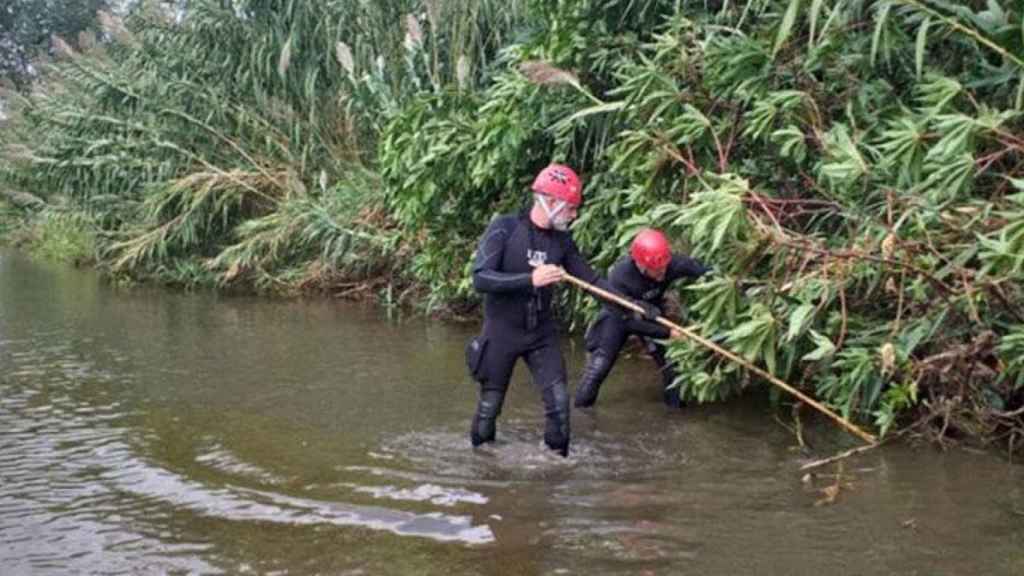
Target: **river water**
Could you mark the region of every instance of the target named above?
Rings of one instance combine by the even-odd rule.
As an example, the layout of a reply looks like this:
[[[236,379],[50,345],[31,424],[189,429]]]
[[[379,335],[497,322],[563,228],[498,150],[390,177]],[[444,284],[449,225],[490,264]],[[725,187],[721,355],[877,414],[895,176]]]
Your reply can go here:
[[[541,405],[524,366],[517,369],[495,447],[473,451],[466,435],[476,396],[462,364],[463,345],[474,329],[420,319],[389,319],[377,308],[330,301],[283,301],[109,286],[92,273],[33,261],[13,252],[0,252],[0,574],[444,574],[634,574],[927,575],[1024,574],[1024,472],[1001,454],[896,445],[847,460],[837,481],[835,465],[806,478],[799,465],[857,444],[826,422],[805,422],[809,450],[798,450],[794,435],[779,423],[761,396],[675,412],[662,407],[652,363],[635,356],[619,362],[595,410],[573,412],[574,449],[567,460],[543,450]],[[567,340],[565,350],[571,377],[579,375],[583,353]],[[839,493],[830,504],[825,489],[838,483]]]

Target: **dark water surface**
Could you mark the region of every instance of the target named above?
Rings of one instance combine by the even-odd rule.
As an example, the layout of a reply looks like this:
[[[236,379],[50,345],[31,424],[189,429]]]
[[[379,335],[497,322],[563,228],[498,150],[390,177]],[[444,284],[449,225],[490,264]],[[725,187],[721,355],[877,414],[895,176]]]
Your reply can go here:
[[[856,444],[826,423],[807,423],[813,453],[795,451],[793,437],[756,398],[673,413],[660,406],[653,369],[643,358],[619,363],[595,411],[573,413],[574,453],[565,461],[541,449],[542,415],[524,366],[518,369],[495,447],[473,452],[465,435],[476,397],[462,365],[462,347],[473,329],[420,320],[389,321],[376,309],[335,302],[284,302],[147,289],[119,290],[103,284],[94,274],[35,262],[10,252],[0,252],[0,574],[444,574],[703,574],[1024,575],[1024,473],[996,454],[892,446],[846,461],[843,486],[834,504],[817,506],[834,466],[805,484],[799,465]],[[583,355],[567,343],[570,374],[578,375]]]

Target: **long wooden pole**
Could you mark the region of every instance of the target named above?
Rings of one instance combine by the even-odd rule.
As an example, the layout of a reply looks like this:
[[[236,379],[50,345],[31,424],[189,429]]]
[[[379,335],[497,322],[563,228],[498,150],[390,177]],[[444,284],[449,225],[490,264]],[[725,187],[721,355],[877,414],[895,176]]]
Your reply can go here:
[[[828,408],[787,383],[730,351],[699,335],[690,330],[672,322],[664,317],[659,316],[655,322],[679,333],[724,357],[742,366],[758,375],[829,417],[846,430],[871,444],[877,444],[877,438],[839,416]],[[611,301],[628,309],[642,314],[644,310],[638,305],[626,299],[584,281],[565,272],[563,278],[573,284],[604,299]]]

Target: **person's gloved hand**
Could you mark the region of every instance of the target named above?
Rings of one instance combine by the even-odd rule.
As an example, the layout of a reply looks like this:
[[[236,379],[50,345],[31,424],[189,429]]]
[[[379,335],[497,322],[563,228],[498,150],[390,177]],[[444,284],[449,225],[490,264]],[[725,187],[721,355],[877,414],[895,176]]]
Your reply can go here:
[[[659,316],[661,316],[661,310],[656,306],[644,301],[637,301],[636,304],[644,311],[641,315],[642,319],[646,321],[656,321]]]
[[[703,265],[699,277],[704,278],[716,275],[717,271],[713,266]]]

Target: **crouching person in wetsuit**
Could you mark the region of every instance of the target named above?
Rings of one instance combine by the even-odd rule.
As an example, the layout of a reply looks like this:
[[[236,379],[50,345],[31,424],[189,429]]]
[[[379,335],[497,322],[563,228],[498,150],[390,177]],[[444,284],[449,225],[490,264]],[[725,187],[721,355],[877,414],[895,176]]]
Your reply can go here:
[[[570,441],[569,402],[564,363],[559,344],[559,334],[551,309],[553,285],[562,280],[565,272],[610,290],[610,285],[595,272],[581,255],[567,230],[582,200],[581,183],[574,171],[564,165],[552,164],[539,173],[532,186],[534,201],[531,208],[517,215],[502,215],[493,220],[479,242],[472,272],[474,288],[484,296],[484,319],[482,333],[467,345],[467,362],[471,375],[479,384],[478,406],[472,420],[470,437],[473,446],[494,441],[496,434],[496,421],[500,414],[514,366],[519,358],[524,359],[540,392],[546,419],[544,441],[548,447],[566,457]]]
[[[586,335],[588,358],[580,383],[577,387],[574,404],[578,407],[590,407],[596,402],[600,387],[614,365],[621,349],[630,335],[637,335],[644,340],[648,351],[661,371],[664,402],[671,407],[681,407],[681,401],[677,389],[670,387],[676,376],[675,371],[666,363],[664,346],[655,341],[680,336],[651,320],[660,314],[665,292],[671,283],[680,278],[697,278],[710,270],[696,260],[682,255],[673,255],[668,240],[659,230],[646,229],[638,233],[631,244],[630,255],[622,258],[611,269],[608,278],[615,291],[638,301],[645,309],[644,318],[639,318],[617,306],[605,304]]]

